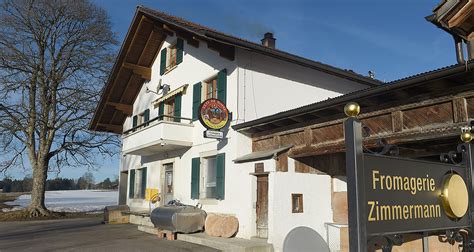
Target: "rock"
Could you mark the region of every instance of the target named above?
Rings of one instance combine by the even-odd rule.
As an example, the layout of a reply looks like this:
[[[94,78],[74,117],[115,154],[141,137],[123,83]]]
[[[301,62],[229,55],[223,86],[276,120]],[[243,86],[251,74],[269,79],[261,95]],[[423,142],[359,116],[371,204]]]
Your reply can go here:
[[[237,233],[239,224],[238,219],[234,216],[219,214],[208,213],[205,223],[205,233],[211,236],[229,238],[233,236]]]

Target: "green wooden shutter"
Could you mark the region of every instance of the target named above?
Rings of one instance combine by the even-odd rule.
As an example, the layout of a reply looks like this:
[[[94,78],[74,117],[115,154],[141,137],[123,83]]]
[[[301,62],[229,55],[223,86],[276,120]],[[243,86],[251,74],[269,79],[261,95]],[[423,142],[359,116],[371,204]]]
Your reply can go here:
[[[181,103],[182,93],[180,93],[176,95],[174,99],[175,99],[174,102],[174,121],[177,122],[181,122]]]
[[[201,82],[200,82],[193,85],[193,108],[192,120],[194,121],[198,119],[199,112],[199,108],[201,101]]]
[[[217,199],[223,200],[225,195],[225,153],[222,153],[217,155],[216,160],[216,181]]]
[[[163,75],[165,73],[166,69],[167,52],[167,48],[165,48],[161,50],[161,54],[160,67],[160,75]]]
[[[150,115],[150,110],[148,109],[146,109],[143,114],[144,121],[145,123],[149,121],[150,117],[149,119]],[[148,125],[147,123],[146,126]]]
[[[132,122],[132,128],[133,128],[137,127],[138,121],[138,117],[136,114],[134,117],[133,115]]]
[[[200,177],[200,158],[198,157],[196,158],[192,158],[192,165],[191,184],[191,199],[199,199]]]
[[[176,47],[177,51],[176,54],[177,52],[176,59],[176,64],[180,64],[183,60],[183,44],[184,46],[183,40],[178,38],[177,41]]]
[[[225,104],[226,104],[226,96],[227,78],[227,71],[225,68],[218,73],[217,80],[217,98]]]
[[[145,198],[145,194],[147,185],[147,169],[146,167],[141,169],[141,185],[140,198]]]
[[[133,198],[134,197],[135,181],[135,170],[133,169],[131,170],[129,170],[129,198]]]
[[[162,117],[164,114],[164,102],[162,102],[159,104],[158,115],[160,117],[159,120],[164,120],[164,118]]]

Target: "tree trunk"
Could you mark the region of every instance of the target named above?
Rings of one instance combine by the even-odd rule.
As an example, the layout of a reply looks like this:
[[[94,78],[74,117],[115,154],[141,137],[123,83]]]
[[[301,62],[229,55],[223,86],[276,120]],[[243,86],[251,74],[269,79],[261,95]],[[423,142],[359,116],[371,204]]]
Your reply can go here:
[[[48,164],[39,164],[33,167],[33,182],[31,194],[31,203],[29,207],[29,211],[30,217],[46,216],[49,215],[49,211],[45,208],[45,188],[47,177]]]

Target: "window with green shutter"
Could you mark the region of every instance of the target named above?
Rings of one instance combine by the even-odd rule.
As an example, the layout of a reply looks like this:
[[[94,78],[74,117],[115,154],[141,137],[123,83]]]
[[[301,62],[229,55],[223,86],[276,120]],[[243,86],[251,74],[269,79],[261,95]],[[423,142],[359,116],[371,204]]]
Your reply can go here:
[[[134,198],[135,186],[135,171],[136,170],[132,169],[130,170],[129,171],[129,198]]]
[[[132,128],[133,128],[137,127],[138,123],[138,117],[136,114],[134,117],[133,115],[132,122]]]
[[[160,75],[163,75],[165,73],[167,65],[167,48],[165,48],[161,50],[160,67]]]
[[[163,120],[164,110],[164,104],[165,106],[164,102],[162,102],[159,104],[158,113],[159,118],[160,116],[159,120]]]
[[[193,85],[193,103],[192,112],[193,110],[192,116],[192,120],[194,121],[198,119],[199,111],[199,107],[201,103],[201,82],[199,82]]]
[[[177,40],[176,47],[176,65],[182,63],[183,59],[183,53],[184,41],[182,39],[178,38]]]
[[[150,111],[151,110],[147,109],[143,112],[143,122],[146,123],[150,120]],[[148,126],[148,124],[145,124],[145,126]]]
[[[140,194],[140,198],[144,199],[145,198],[145,194],[147,185],[147,168],[145,167],[141,169],[140,168],[141,176],[141,183]]]
[[[181,102],[182,94],[180,93],[174,97],[174,121],[176,122],[180,122],[181,120]]]
[[[223,154],[218,154],[216,157],[216,198],[222,200],[225,198],[225,153],[221,153]]]
[[[227,90],[226,92],[227,86],[227,71],[228,70],[224,69],[220,71],[219,72],[217,76],[217,98],[225,104],[226,104],[226,96]]]
[[[200,183],[200,158],[198,157],[194,158],[192,158],[191,177],[191,199],[199,199]]]

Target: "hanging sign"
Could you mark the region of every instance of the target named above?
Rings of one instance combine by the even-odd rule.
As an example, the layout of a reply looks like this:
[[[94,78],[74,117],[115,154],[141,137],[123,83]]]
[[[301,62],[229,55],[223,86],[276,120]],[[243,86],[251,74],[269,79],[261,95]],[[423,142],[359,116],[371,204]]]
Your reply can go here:
[[[219,130],[225,127],[229,120],[229,112],[227,108],[224,103],[219,100],[214,98],[210,98],[201,103],[199,110],[199,119],[201,123],[205,127],[210,130]]]

